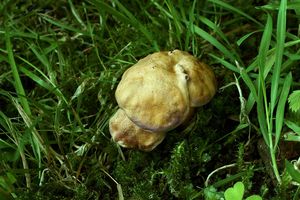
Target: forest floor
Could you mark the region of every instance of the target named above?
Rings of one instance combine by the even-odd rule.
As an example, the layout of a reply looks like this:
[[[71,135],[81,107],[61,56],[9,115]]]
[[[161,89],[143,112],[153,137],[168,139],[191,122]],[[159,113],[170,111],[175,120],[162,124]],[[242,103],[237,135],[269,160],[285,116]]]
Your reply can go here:
[[[300,84],[300,47],[300,0],[266,1],[205,0],[201,1],[165,0],[138,1],[98,0],[77,1],[73,0],[16,1],[4,0],[0,5],[0,199],[102,199],[135,199],[139,200],[156,199],[200,199],[213,200],[222,199],[239,200],[254,195],[252,199],[265,199],[296,200],[300,198],[300,138],[300,96],[299,92]],[[150,152],[122,148],[112,141],[108,127],[108,120],[117,109],[114,93],[124,71],[146,55],[158,51],[175,49],[187,51],[212,68],[217,78],[218,90],[212,101],[197,110],[189,123],[169,132],[163,142]]]

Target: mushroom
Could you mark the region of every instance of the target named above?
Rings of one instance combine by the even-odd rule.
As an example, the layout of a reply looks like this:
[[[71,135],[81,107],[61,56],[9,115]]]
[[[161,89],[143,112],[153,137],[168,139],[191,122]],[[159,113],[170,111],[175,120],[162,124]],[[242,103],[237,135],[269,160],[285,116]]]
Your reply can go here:
[[[169,131],[177,127],[185,121],[191,114],[194,107],[201,106],[209,102],[216,92],[216,82],[214,74],[209,66],[201,62],[188,53],[179,50],[169,51],[164,51],[151,54],[140,60],[134,65],[126,70],[116,90],[115,96],[120,109],[110,120],[110,131],[113,138],[116,141],[122,146],[126,147],[144,149],[144,143],[151,144],[151,150],[159,144],[165,136],[164,133]]]
[[[135,148],[140,149],[145,151],[149,151],[153,150],[156,146],[162,142],[165,137],[166,133],[162,132],[156,133],[148,131],[142,129],[136,125],[127,117],[125,113],[122,109],[118,109],[116,113],[112,116],[109,122],[109,128],[110,132],[112,135],[112,139],[116,142],[121,146],[127,148]]]

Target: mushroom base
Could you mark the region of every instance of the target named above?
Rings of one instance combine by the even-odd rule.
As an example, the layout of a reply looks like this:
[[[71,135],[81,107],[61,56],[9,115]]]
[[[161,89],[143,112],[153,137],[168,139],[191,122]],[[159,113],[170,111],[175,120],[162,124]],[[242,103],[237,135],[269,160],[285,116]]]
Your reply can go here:
[[[142,129],[136,125],[130,120],[122,109],[119,109],[111,118],[109,122],[109,128],[112,139],[116,142],[121,146],[127,148],[134,148],[139,149],[143,151],[150,151],[152,150],[158,145],[162,142],[165,137],[166,133],[158,133],[147,131]]]

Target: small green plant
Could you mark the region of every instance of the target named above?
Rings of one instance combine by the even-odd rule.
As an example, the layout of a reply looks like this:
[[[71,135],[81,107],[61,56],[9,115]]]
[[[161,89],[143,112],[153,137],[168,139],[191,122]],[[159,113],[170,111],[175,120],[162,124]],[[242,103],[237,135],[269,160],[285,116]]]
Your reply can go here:
[[[224,194],[225,198],[225,200],[242,200],[244,195],[244,184],[242,182],[238,182],[234,184],[234,186],[227,189],[226,190]],[[247,196],[246,200],[262,200],[262,198],[258,195],[252,195],[248,197]]]
[[[292,95],[291,93],[288,99],[289,103],[289,108],[294,112],[296,112],[300,110],[300,90],[295,90],[297,91],[293,91]]]
[[[286,160],[285,163],[286,169],[288,173],[292,178],[293,180],[299,184],[300,184],[300,168],[299,170],[300,162],[300,157],[299,160],[294,162],[294,164],[293,164]]]
[[[300,142],[300,126],[297,124],[291,121],[287,120],[285,120],[285,124],[294,132],[290,133],[289,133],[285,135],[285,140],[288,141]]]

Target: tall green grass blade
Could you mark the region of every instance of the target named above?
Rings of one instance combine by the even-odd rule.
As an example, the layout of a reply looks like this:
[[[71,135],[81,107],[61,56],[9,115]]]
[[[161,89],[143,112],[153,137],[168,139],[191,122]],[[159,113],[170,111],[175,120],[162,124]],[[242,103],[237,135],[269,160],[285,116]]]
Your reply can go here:
[[[65,74],[66,74],[65,70],[65,66],[67,66],[67,61],[68,63],[67,58],[66,60],[63,54],[61,49],[59,47],[58,49],[57,47],[56,52],[58,58],[60,77],[61,79],[65,80]]]
[[[291,84],[292,84],[292,75],[290,72],[285,79],[282,89],[280,97],[278,103],[276,112],[275,127],[275,142],[274,147],[276,147],[279,141],[281,134],[283,123],[285,111],[285,107],[287,100]]]
[[[86,28],[85,23],[83,21],[77,11],[76,8],[75,8],[73,3],[72,0],[68,0],[69,6],[70,4],[71,11],[75,18],[80,24],[85,30]]]
[[[173,24],[174,24],[176,31],[176,37],[179,44],[180,45],[180,49],[182,49],[181,37],[183,30],[183,28],[181,22],[182,17],[180,15],[177,11],[172,1],[170,2],[169,0],[165,0],[165,2],[169,10],[173,20],[172,23]]]
[[[268,133],[269,128],[267,127],[268,121],[267,121],[268,119],[266,115],[267,114],[265,110],[264,103],[264,95],[265,91],[263,91],[263,88],[259,85],[261,85],[261,81],[262,80],[258,79],[258,88],[257,109],[257,116],[260,128],[261,133],[263,136],[264,140],[266,144],[266,145],[270,147],[271,142],[269,138],[269,131]]]
[[[195,48],[195,43],[194,32],[194,28],[193,26],[195,19],[194,15],[195,11],[195,6],[197,1],[195,0],[194,0],[192,6],[189,10],[189,23],[187,25],[187,29],[185,41],[185,50],[188,50],[190,45],[192,46],[193,55],[197,55],[197,48]]]
[[[261,32],[261,30],[256,30],[258,31],[255,31],[248,33],[239,39],[238,39],[236,43],[237,43],[238,47],[239,46],[246,40],[256,33]]]
[[[211,56],[213,58],[225,67],[232,71],[237,72],[235,73],[240,73],[240,70],[234,65],[228,62],[222,58],[219,57],[213,54],[209,54],[209,56]]]
[[[284,141],[298,142],[299,144],[300,140],[300,134],[296,135],[298,134],[287,134],[285,135],[284,136]]]
[[[59,46],[57,42],[51,42],[49,46],[42,49],[39,47],[40,51],[45,55],[46,55],[56,50],[58,47]],[[28,46],[31,46],[29,43]],[[34,46],[33,44],[32,46]]]
[[[218,26],[207,18],[202,16],[200,16],[198,17],[201,22],[208,26],[211,30],[215,31],[218,36],[224,41],[225,41],[227,45],[230,45],[230,43],[225,35]]]
[[[85,31],[84,31],[81,29],[74,28],[74,27],[63,23],[58,21],[51,18],[46,14],[39,14],[41,17],[43,19],[51,24],[52,24],[64,30],[68,30],[78,34],[87,35],[89,34]]]
[[[34,126],[34,125],[30,117],[19,103],[13,96],[9,95],[13,105],[14,105],[18,112],[21,117],[26,125],[27,129],[25,131],[25,135],[27,131],[29,136],[30,134],[30,141],[31,147],[33,151],[35,157],[38,164],[39,168],[41,168],[42,158],[41,154],[41,150],[44,150],[42,151],[47,152],[45,147],[44,146],[42,141],[43,141],[41,137]]]
[[[242,177],[245,176],[246,172],[242,171],[242,172],[237,173],[227,177],[218,181],[217,181],[214,183],[212,185],[217,188],[225,185],[236,180],[238,180]]]
[[[179,6],[177,6],[179,10],[178,13],[180,13],[181,16],[183,20],[187,20],[187,11],[190,12],[190,9],[187,10],[186,7],[186,1],[184,0],[179,0],[177,4]],[[174,6],[175,5],[173,0],[172,2],[171,0],[172,3],[173,1]],[[195,0],[193,2],[194,5],[195,1]],[[171,1],[169,0],[169,2]]]
[[[252,71],[257,68],[258,64],[258,59],[254,59],[254,61],[248,66],[246,70],[248,73]],[[300,43],[300,39],[297,40],[289,41],[285,43],[284,44],[284,48],[292,47],[299,44]],[[274,56],[274,59],[276,55],[275,54],[276,47],[274,47],[270,49],[267,54],[269,56]],[[268,58],[267,61],[267,62],[271,62]]]
[[[292,9],[290,10],[295,10],[295,11],[297,14],[298,16],[300,13],[300,2],[297,0],[292,0],[294,1],[287,2],[287,10]],[[277,1],[276,2],[267,4],[268,5],[261,6],[261,8],[271,10],[278,10],[280,6]]]
[[[213,36],[209,33],[205,31],[201,28],[198,26],[194,24],[192,24],[188,21],[183,20],[183,21],[186,25],[188,27],[193,30],[194,33],[202,38],[207,41],[222,52],[225,56],[233,62],[235,62],[237,59],[240,64],[241,62],[241,60],[230,50],[229,50],[220,42]],[[161,10],[169,17],[173,20],[173,16],[161,6],[160,5],[156,3],[155,5]],[[211,24],[213,23],[213,22],[205,20],[202,18],[206,24],[215,31],[216,26]],[[219,30],[220,37],[227,41],[226,36]],[[235,69],[234,71],[239,72],[239,70],[234,67]]]
[[[263,34],[259,48],[259,53],[257,58],[258,60],[258,64],[260,72],[261,77],[260,77],[262,82],[263,81],[265,77],[264,75],[265,73],[265,69],[266,61],[269,49],[271,39],[272,35],[272,30],[273,25],[271,16],[268,13],[267,18],[267,20]]]
[[[238,14],[255,23],[260,26],[264,26],[261,23],[249,15],[238,9],[228,4],[223,1],[217,0],[209,0],[207,1],[215,4],[221,7]]]
[[[172,15],[160,4],[156,1],[152,0],[152,2],[163,14],[172,19]]]
[[[57,93],[54,91],[56,91],[54,87],[43,80],[32,72],[23,67],[22,69],[21,67],[21,70],[24,74],[37,83],[37,84],[51,92]],[[61,96],[59,95],[57,94],[57,96]]]
[[[30,33],[26,32],[22,32],[19,30],[13,30],[15,31],[9,30],[1,30],[1,27],[0,30],[0,35],[5,35],[7,34],[11,36],[9,37],[19,37],[24,38],[33,39],[49,42],[55,42],[55,40],[50,38],[46,36],[40,35],[37,33],[33,31],[30,31]]]
[[[43,65],[44,66],[46,71],[51,74],[51,72],[53,72],[51,65],[48,60],[48,58],[47,58],[45,53],[43,52],[39,52],[39,50],[34,46],[36,45],[29,45],[29,47],[38,59]],[[42,51],[41,48],[40,50]]]
[[[21,60],[27,64],[39,73],[44,79],[44,80],[29,70],[28,70],[25,68],[21,68],[21,71],[27,75],[30,78],[42,87],[56,94],[64,103],[68,104],[68,102],[64,95],[63,94],[59,89],[55,83],[51,81],[49,77],[42,72],[39,68],[31,63],[25,59],[20,57],[17,57]]]
[[[262,132],[266,143],[269,143],[270,146],[272,146],[272,139],[270,135],[271,133],[272,135],[272,124],[269,123],[270,118],[269,113],[269,108],[266,91],[265,80],[265,71],[269,71],[266,68],[266,60],[269,49],[271,39],[272,35],[272,27],[273,25],[271,16],[268,14],[267,20],[264,31],[262,37],[259,49],[259,53],[257,59],[258,60],[259,76],[258,86],[259,96],[257,103],[259,108],[257,112],[260,117],[258,118],[259,120],[261,129],[267,126],[267,130],[263,130]],[[263,115],[258,113],[263,112],[264,112],[264,117],[267,119],[263,119]],[[272,120],[272,115],[271,118]],[[261,124],[264,123],[266,124]]]
[[[8,60],[13,74],[14,80],[14,86],[18,95],[18,99],[20,102],[24,110],[28,116],[31,116],[31,110],[28,102],[26,96],[25,91],[22,84],[18,70],[18,68],[15,62],[14,56],[12,48],[12,43],[11,45],[10,36],[8,32],[5,36],[6,45],[8,56]]]
[[[153,45],[154,49],[158,51],[159,49],[159,48],[156,41],[153,37],[151,32],[145,27],[143,23],[136,18],[126,7],[117,0],[114,0],[114,1],[121,10],[122,11],[124,12],[131,22],[131,23],[128,24],[132,24],[135,28],[143,33],[148,40]]]
[[[264,78],[262,79],[266,81],[264,82],[269,82],[269,77],[267,77],[270,72],[272,69],[274,65],[275,61],[275,53],[269,53],[269,54],[266,58],[265,62],[262,76]]]
[[[295,169],[294,165],[288,161],[286,160],[285,159],[285,164],[287,172],[289,173],[293,180],[294,180],[300,184],[300,171]]]
[[[288,120],[285,120],[285,124],[296,133],[300,136],[300,126],[293,122]]]
[[[276,57],[273,72],[271,86],[271,90],[270,105],[271,113],[273,113],[277,99],[278,88],[280,75],[281,69],[282,61],[284,50],[285,39],[286,31],[286,8],[287,2],[286,0],[282,0],[280,6],[278,14],[277,23],[276,42],[276,49],[275,51]]]
[[[98,10],[103,12],[104,11],[108,12],[118,19],[124,23],[132,25],[135,28],[143,33],[148,40],[153,46],[154,49],[158,51],[160,49],[159,48],[156,41],[153,37],[151,32],[144,26],[142,22],[141,22],[124,6],[118,1],[116,0],[114,0],[114,3],[118,6],[121,11],[121,12],[118,11],[114,8],[110,6],[106,3],[101,0],[92,0],[91,2],[95,3],[94,4],[98,9]]]
[[[101,14],[105,12],[107,12],[114,16],[115,18],[124,23],[127,23],[129,21],[127,17],[122,13],[118,11],[114,8],[110,6],[106,3],[104,1],[98,0],[91,0],[91,1]]]
[[[253,94],[254,93],[250,93],[247,100],[245,108],[246,112],[246,114],[249,114],[250,113],[252,109],[255,104],[256,100]]]
[[[202,29],[199,27],[195,25],[194,24],[194,29],[196,34],[213,45],[213,46],[221,51],[225,56],[225,57],[229,58],[232,62],[235,62],[237,59],[239,62],[239,59],[235,57],[231,51],[230,51],[214,37],[207,32]],[[187,24],[189,23],[187,22],[186,22]]]
[[[251,93],[256,101],[258,101],[257,91],[254,84],[253,83],[251,79],[243,68],[240,69],[240,74],[245,83],[248,87],[249,88]]]

